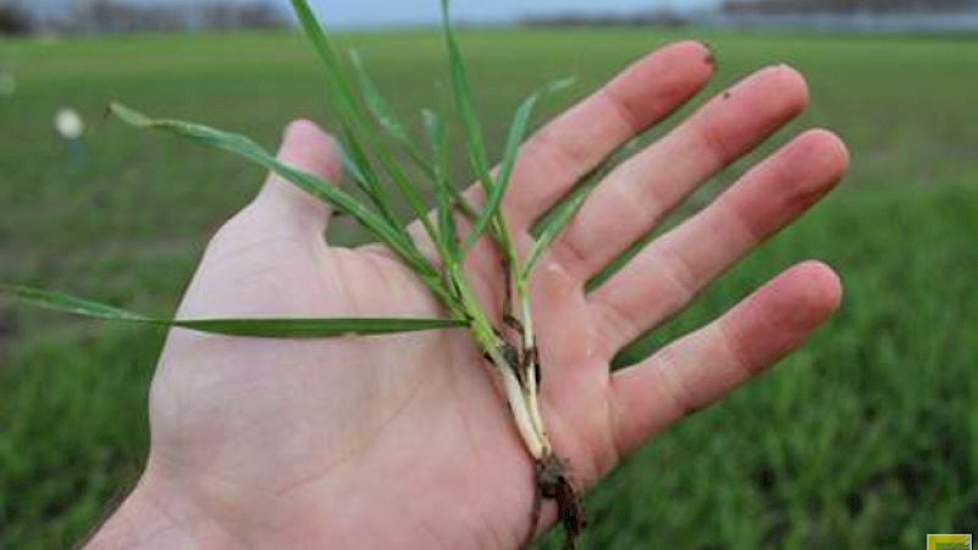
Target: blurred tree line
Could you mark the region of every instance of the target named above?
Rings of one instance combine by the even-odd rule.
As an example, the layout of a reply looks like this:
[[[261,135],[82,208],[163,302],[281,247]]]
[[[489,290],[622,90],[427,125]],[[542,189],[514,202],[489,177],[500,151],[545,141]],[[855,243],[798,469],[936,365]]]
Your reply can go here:
[[[33,28],[31,16],[23,6],[16,2],[12,2],[0,0],[0,35],[18,35],[29,34]]]
[[[978,0],[726,0],[722,6],[722,11],[731,14],[788,14],[811,13],[890,13],[960,11],[970,9],[978,9]]]
[[[151,32],[182,32],[200,30],[222,30],[248,28],[276,28],[289,24],[284,13],[274,4],[267,0],[239,1],[225,1],[217,0],[151,5],[136,4],[125,0],[91,0],[75,2],[73,6],[56,12],[43,13],[30,9],[30,4],[16,0],[0,0],[0,34],[11,35],[21,35],[39,32],[66,34],[93,34]]]

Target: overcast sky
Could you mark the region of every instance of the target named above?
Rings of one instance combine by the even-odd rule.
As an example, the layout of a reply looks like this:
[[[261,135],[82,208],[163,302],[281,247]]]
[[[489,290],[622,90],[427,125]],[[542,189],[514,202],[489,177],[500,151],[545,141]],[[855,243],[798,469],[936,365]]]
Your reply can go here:
[[[495,22],[512,20],[521,16],[560,13],[625,13],[662,8],[681,10],[698,9],[715,5],[719,0],[453,0],[453,10],[457,18],[467,21]],[[383,26],[430,23],[437,20],[439,0],[310,0],[320,14],[329,24],[347,26]],[[31,0],[29,4],[43,6],[48,9],[56,10],[71,6],[78,0]],[[152,4],[185,3],[189,0],[127,0],[134,3]],[[286,7],[289,0],[271,0]]]

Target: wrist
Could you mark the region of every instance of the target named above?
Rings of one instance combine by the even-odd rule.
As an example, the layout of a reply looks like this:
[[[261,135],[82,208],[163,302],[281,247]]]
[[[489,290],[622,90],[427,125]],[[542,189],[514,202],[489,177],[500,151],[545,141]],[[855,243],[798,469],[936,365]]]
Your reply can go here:
[[[219,528],[188,495],[182,493],[177,487],[155,474],[153,469],[148,467],[137,485],[120,506],[98,530],[85,548],[98,550],[122,548],[132,549],[221,548],[229,546],[227,537]]]

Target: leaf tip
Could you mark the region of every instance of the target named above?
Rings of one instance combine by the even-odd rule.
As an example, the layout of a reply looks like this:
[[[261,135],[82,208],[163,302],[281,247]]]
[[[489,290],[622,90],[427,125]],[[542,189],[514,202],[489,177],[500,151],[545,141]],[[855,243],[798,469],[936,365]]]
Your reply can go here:
[[[551,93],[559,92],[571,87],[577,83],[577,78],[572,76],[560,79],[552,83],[547,87],[547,91]]]
[[[139,127],[147,127],[152,125],[152,121],[149,117],[122,104],[116,101],[111,101],[108,107],[108,112],[118,117],[119,119],[128,124]]]

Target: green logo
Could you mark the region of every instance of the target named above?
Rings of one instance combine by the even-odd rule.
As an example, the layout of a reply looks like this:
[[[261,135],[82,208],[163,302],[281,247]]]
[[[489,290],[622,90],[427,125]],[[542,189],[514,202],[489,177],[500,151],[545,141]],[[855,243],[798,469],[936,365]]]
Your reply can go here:
[[[927,536],[927,550],[973,550],[972,539],[972,535],[958,534],[931,534]]]

